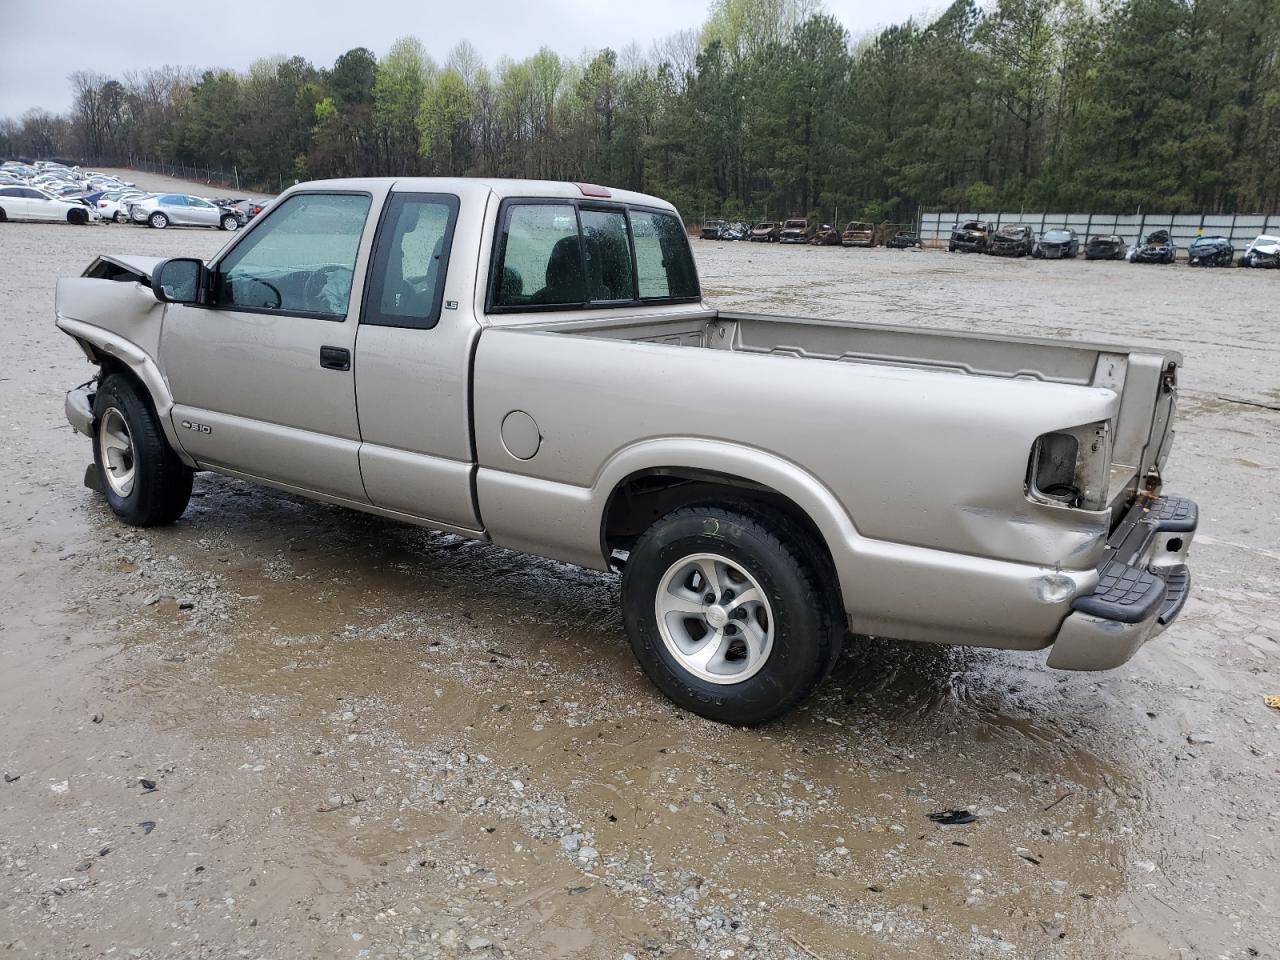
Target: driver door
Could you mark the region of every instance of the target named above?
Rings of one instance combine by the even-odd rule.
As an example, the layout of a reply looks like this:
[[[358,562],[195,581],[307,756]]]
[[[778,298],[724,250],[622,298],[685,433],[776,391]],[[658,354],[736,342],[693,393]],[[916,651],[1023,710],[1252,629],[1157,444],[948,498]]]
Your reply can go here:
[[[388,189],[385,184],[370,182],[367,189],[295,192],[278,202],[209,267],[210,281],[204,305],[167,304],[161,336],[161,361],[175,401],[172,417],[184,448],[199,465],[356,502],[367,503],[359,466],[359,433],[352,368],[357,324],[373,226]]]

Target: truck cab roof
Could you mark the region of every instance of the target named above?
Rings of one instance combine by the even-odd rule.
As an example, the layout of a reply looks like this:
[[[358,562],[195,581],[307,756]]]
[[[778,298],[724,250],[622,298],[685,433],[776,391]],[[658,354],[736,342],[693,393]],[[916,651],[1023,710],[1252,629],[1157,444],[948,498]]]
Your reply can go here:
[[[658,197],[627,190],[584,183],[525,179],[454,177],[384,177],[380,178],[351,178],[311,181],[298,186],[309,191],[329,189],[357,190],[376,185],[382,188],[389,184],[391,192],[454,193],[465,199],[486,192],[502,199],[513,197],[609,202],[643,206],[675,212],[673,204]]]

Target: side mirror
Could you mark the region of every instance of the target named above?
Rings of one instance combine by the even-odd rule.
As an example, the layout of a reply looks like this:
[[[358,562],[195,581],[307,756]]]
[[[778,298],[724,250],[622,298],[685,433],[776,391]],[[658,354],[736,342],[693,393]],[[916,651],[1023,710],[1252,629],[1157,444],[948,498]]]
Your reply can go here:
[[[198,302],[205,271],[204,263],[200,260],[191,258],[172,258],[161,262],[152,272],[152,290],[157,299],[163,303],[194,304]]]

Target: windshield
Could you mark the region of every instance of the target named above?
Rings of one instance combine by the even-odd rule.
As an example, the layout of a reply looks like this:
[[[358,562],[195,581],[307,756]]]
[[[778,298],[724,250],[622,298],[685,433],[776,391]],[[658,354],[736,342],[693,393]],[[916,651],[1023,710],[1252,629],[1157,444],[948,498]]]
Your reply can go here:
[[[1044,233],[1043,240],[1051,242],[1061,242],[1068,241],[1072,238],[1070,232],[1066,230],[1049,230]]]
[[[807,220],[794,219],[786,221],[785,226],[786,229],[803,229],[807,227]]]
[[[870,223],[854,221],[849,223],[846,229],[850,231],[868,231],[870,228]]]
[[[754,229],[759,230],[768,230],[774,228],[774,222],[762,222],[755,225]]]

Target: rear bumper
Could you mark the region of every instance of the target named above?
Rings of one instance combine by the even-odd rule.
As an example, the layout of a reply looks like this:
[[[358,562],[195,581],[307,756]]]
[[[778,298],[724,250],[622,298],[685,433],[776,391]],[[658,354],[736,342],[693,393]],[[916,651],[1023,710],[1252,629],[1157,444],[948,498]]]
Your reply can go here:
[[[1107,551],[1098,566],[1099,581],[1093,592],[1075,598],[1048,656],[1048,666],[1066,670],[1103,670],[1117,667],[1130,659],[1146,642],[1162,633],[1181,612],[1191,591],[1191,574],[1185,561],[1199,521],[1195,502],[1179,497],[1140,498],[1109,538]]]

